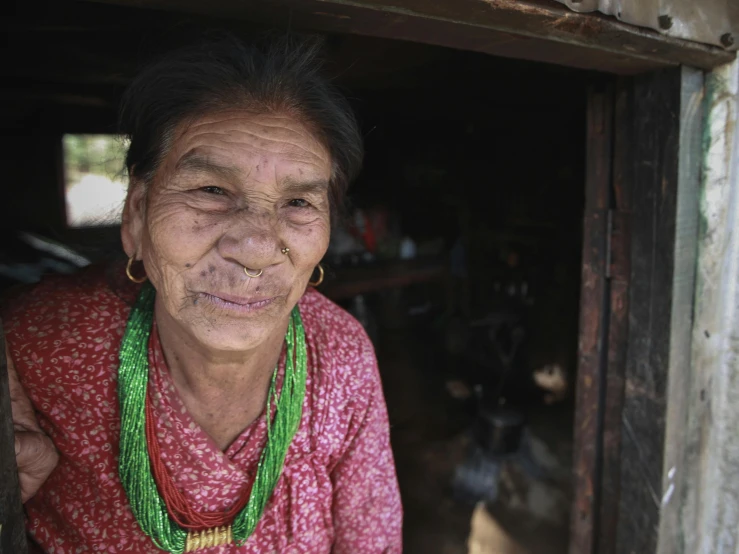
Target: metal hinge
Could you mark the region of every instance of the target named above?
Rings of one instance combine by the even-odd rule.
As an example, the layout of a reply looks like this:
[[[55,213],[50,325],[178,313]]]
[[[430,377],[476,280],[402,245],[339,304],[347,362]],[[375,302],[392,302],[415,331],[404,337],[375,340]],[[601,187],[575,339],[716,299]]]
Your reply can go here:
[[[607,214],[607,218],[606,225],[607,223],[606,236],[606,252],[605,261],[606,265],[605,270],[605,275],[606,279],[610,279],[612,276],[612,251],[614,210],[612,209],[608,209]]]

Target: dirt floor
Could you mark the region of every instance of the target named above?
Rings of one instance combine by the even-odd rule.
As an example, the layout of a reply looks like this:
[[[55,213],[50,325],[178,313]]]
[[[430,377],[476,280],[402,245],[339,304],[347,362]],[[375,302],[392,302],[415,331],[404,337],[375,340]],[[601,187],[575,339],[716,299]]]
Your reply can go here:
[[[377,350],[391,422],[391,434],[404,509],[404,553],[410,554],[558,554],[567,552],[569,496],[560,483],[555,488],[532,483],[515,470],[502,473],[500,498],[491,506],[455,501],[452,484],[456,466],[464,460],[469,444],[469,411],[446,392],[443,376],[429,369],[435,365],[430,353],[406,329],[382,331]],[[536,443],[553,464],[569,468],[571,457],[571,412],[560,410],[531,417],[531,425],[543,439]]]

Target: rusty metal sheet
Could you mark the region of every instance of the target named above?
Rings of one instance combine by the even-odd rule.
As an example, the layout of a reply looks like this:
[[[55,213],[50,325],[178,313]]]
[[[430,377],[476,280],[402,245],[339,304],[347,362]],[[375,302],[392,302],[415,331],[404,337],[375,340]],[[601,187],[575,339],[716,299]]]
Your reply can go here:
[[[731,50],[739,49],[739,2],[735,0],[556,0],[577,12],[589,12],[598,11],[604,14],[613,16],[625,23],[653,29],[672,37],[718,46]]]

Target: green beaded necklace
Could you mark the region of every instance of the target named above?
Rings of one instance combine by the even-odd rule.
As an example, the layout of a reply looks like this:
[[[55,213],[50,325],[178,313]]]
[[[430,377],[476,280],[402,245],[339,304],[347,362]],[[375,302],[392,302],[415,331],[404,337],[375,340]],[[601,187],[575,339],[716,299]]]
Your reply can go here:
[[[134,515],[144,533],[151,537],[156,546],[173,554],[181,554],[185,551],[188,532],[171,519],[152,473],[147,446],[145,426],[145,407],[148,379],[148,345],[152,324],[156,290],[147,282],[143,286],[129,317],[119,356],[118,392],[121,417],[119,475]],[[236,516],[232,525],[233,540],[239,546],[244,544],[254,530],[282,472],[285,456],[300,423],[305,392],[307,359],[304,330],[297,305],[292,312],[286,336],[287,351],[284,381],[281,395],[276,392],[277,367],[273,372],[266,409],[267,443],[259,459],[257,472],[248,502]],[[269,418],[275,408],[274,422]]]

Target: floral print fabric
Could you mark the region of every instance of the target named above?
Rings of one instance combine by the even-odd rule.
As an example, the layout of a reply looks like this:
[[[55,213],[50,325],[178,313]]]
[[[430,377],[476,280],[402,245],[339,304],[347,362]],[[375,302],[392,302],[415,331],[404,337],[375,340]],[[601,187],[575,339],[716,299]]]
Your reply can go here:
[[[42,428],[51,436],[60,453],[60,463],[38,493],[25,504],[29,535],[41,551],[56,554],[91,552],[161,553],[138,526],[130,510],[117,471],[120,424],[117,397],[118,350],[137,288],[121,278],[122,269],[114,265],[114,271],[93,268],[73,277],[54,277],[13,298],[2,311],[11,356],[24,387],[36,408]],[[298,304],[305,325],[308,354],[308,378],[301,425],[287,453],[284,471],[255,531],[243,547],[223,546],[200,550],[204,554],[229,553],[400,553],[402,511],[389,441],[388,420],[373,348],[358,321],[317,292],[309,289]],[[266,423],[260,416],[222,453],[190,416],[172,383],[155,328],[150,339],[150,379],[158,440],[165,465],[193,507],[200,511],[224,510],[235,502],[254,477],[257,461],[266,440]]]

